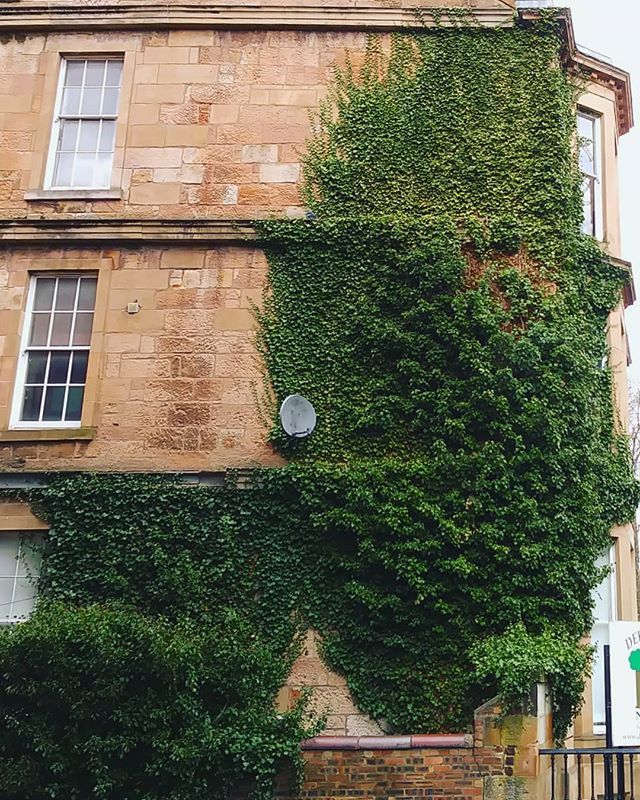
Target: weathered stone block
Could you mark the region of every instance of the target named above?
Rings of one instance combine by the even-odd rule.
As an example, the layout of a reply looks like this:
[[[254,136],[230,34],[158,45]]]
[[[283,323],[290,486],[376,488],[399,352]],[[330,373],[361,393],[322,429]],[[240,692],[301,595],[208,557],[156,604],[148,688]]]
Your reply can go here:
[[[526,778],[495,775],[484,777],[484,800],[538,800],[539,796],[536,792],[536,782]]]

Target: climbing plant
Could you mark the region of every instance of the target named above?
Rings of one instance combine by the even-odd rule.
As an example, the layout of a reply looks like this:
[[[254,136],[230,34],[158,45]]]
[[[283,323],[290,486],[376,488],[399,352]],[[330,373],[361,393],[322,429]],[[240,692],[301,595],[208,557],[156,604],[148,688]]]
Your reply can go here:
[[[393,37],[389,49],[372,39],[364,63],[339,70],[304,157],[305,193],[312,218],[256,223],[271,269],[257,339],[275,400],[297,391],[306,395],[318,410],[318,429],[306,440],[289,440],[274,421],[270,441],[291,462],[284,468],[257,470],[245,485],[232,479],[217,488],[187,487],[170,477],[94,475],[57,476],[27,497],[51,528],[42,587],[47,604],[17,632],[0,631],[0,661],[8,674],[39,640],[73,660],[62,644],[84,641],[88,660],[78,667],[86,678],[101,659],[112,626],[125,625],[132,652],[148,653],[160,635],[172,641],[192,679],[185,691],[196,725],[209,723],[198,698],[203,674],[233,684],[239,717],[221,716],[215,763],[228,788],[249,777],[264,797],[282,755],[295,755],[295,742],[313,730],[299,706],[278,719],[271,704],[308,626],[320,631],[326,663],[345,676],[357,704],[391,731],[455,731],[469,726],[474,708],[497,692],[512,706],[545,673],[552,680],[558,738],[579,706],[588,653],[578,643],[591,624],[591,592],[602,576],[595,566],[613,524],[631,519],[638,498],[625,441],[616,431],[610,372],[603,368],[608,313],[618,300],[624,277],[582,232],[579,181],[575,152],[574,88],[562,70],[560,40],[554,22],[546,17],[536,26],[489,30],[464,23]],[[44,719],[29,682],[0,686],[0,712],[22,727],[29,715]],[[225,637],[238,628],[259,681]],[[242,718],[254,749],[256,760],[242,760],[238,722]],[[152,736],[156,697],[135,723]],[[201,629],[222,641],[214,672],[202,654],[215,649]],[[17,754],[0,741],[0,753],[18,770]],[[36,800],[51,786],[39,778]],[[173,684],[161,683],[158,698]]]
[[[2,722],[0,795],[8,800],[45,800],[51,797],[147,800],[192,800],[204,796],[226,800],[244,787],[254,800],[271,797],[277,771],[286,761],[301,769],[300,741],[319,731],[317,718],[307,712],[305,695],[291,708],[278,711],[274,701],[297,655],[302,628],[296,608],[298,563],[305,561],[304,549],[296,546],[296,528],[270,515],[282,512],[276,485],[271,505],[259,505],[259,491],[238,491],[235,485],[200,491],[160,475],[52,475],[47,487],[26,494],[35,511],[50,523],[40,587],[42,599],[30,622],[0,629],[0,716]]]
[[[270,266],[270,285],[262,314],[259,342],[277,400],[297,390],[314,402],[320,425],[309,440],[289,441],[276,423],[270,435],[275,446],[301,466],[311,523],[324,559],[333,564],[312,619],[323,635],[328,662],[344,674],[359,705],[397,730],[452,730],[469,720],[474,705],[497,690],[509,705],[517,688],[524,697],[532,675],[548,674],[554,693],[556,736],[560,738],[579,707],[588,655],[578,643],[591,624],[591,592],[602,577],[593,564],[609,543],[611,525],[631,518],[639,495],[630,473],[627,443],[615,423],[610,372],[605,367],[607,314],[619,301],[623,278],[594,240],[582,235],[580,177],[576,162],[575,87],[562,69],[560,36],[552,15],[535,25],[488,31],[463,23],[421,35],[393,37],[389,53],[374,40],[360,69],[346,63],[318,117],[304,163],[308,221],[266,221],[259,225]],[[513,652],[514,630],[530,650],[526,666],[488,658],[482,642],[505,654]]]

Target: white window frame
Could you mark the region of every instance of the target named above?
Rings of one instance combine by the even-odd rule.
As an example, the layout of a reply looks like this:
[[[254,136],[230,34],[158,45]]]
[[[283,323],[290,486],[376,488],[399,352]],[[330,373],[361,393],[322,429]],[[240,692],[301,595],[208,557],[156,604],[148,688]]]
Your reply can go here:
[[[0,605],[0,626],[12,625],[26,621],[29,616],[12,616],[11,613],[15,602],[25,602],[25,599],[16,601],[15,596],[18,580],[25,578],[32,578],[36,579],[34,583],[34,592],[33,597],[29,598],[37,602],[38,592],[37,583],[41,574],[41,568],[37,575],[22,575],[20,567],[23,555],[23,549],[26,539],[31,539],[34,543],[39,540],[42,544],[42,531],[25,531],[10,531],[0,532],[0,536],[17,537],[17,553],[13,575],[0,575],[0,577],[7,579],[13,579],[12,596],[7,608],[7,604]]]
[[[29,347],[28,342],[32,321],[37,277],[58,278],[64,277],[71,278],[94,277],[96,281],[96,300],[93,311],[94,316],[89,346],[83,346],[54,347],[46,346],[33,348],[45,351],[65,351],[86,350],[90,358],[95,321],[95,306],[97,302],[98,273],[90,271],[84,272],[61,272],[30,273],[28,295],[20,343],[20,349],[13,396],[9,429],[14,430],[43,429],[77,429],[82,427],[82,420],[22,421],[21,416],[28,361]],[[86,393],[87,379],[85,379],[85,397]],[[79,299],[76,295],[76,307]],[[69,337],[73,337],[73,328]]]
[[[596,112],[580,107],[577,113],[578,118],[586,119],[592,124],[593,136],[594,166],[594,173],[588,176],[593,182],[593,232],[582,231],[602,242],[604,236],[604,218],[603,185],[602,132],[602,116]]]
[[[124,56],[110,55],[75,54],[61,57],[60,68],[54,110],[54,116],[51,129],[49,148],[45,169],[44,188],[53,191],[103,191],[111,188],[113,169],[113,162],[115,150],[115,141],[111,164],[109,186],[68,186],[54,185],[53,181],[58,143],[60,135],[62,98],[68,63],[74,61],[98,60],[107,61],[118,61],[124,65]],[[78,115],[78,119],[104,119],[117,121],[119,108],[114,115]],[[120,93],[122,89],[122,78],[121,76]],[[118,96],[118,105],[121,100]]]
[[[591,635],[591,642],[597,646],[592,667],[592,707],[594,711],[593,730],[594,735],[605,735],[605,725],[595,720],[596,695],[600,694],[599,700],[603,703],[604,699],[603,646],[609,643],[610,629],[610,623],[618,620],[617,597],[617,540],[613,539],[608,555],[608,564],[610,568],[610,573],[601,584],[599,588],[605,587],[609,593],[610,619],[606,620],[594,619]]]

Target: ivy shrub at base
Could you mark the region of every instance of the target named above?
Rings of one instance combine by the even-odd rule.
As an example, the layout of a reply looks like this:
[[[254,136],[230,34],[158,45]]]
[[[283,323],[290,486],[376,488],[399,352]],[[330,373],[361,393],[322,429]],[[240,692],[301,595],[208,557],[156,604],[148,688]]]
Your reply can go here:
[[[91,605],[80,608],[43,602],[30,622],[0,630],[0,762],[0,796],[5,800],[123,800],[196,800],[227,800],[232,789],[248,780],[256,800],[271,797],[274,774],[283,759],[299,761],[299,741],[316,730],[304,723],[304,703],[284,714],[275,713],[273,694],[286,678],[288,666],[257,639],[254,630],[231,611],[216,626],[204,626],[187,621],[174,624],[144,616],[123,605]]]

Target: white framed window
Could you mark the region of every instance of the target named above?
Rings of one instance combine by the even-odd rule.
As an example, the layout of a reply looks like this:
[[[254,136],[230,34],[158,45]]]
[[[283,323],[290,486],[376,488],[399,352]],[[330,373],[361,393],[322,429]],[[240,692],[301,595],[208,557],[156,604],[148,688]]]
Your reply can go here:
[[[56,101],[49,153],[45,176],[45,188],[58,189],[106,189],[110,187],[123,59],[115,57],[93,58],[67,58],[63,59]]]
[[[594,591],[592,597],[594,604],[594,623],[591,634],[591,642],[596,647],[592,670],[592,690],[593,730],[594,734],[605,734],[605,702],[603,649],[604,645],[609,644],[609,623],[617,620],[617,585],[616,562],[616,548],[615,544],[596,561],[599,568],[608,567],[610,571]]]
[[[45,274],[31,275],[12,411],[11,428],[80,427],[94,314],[97,280],[96,274]]]
[[[603,236],[604,223],[603,214],[601,118],[597,115],[580,110],[577,117],[579,144],[579,163],[583,178],[582,187],[584,216],[582,228],[583,232],[601,240]]]
[[[24,531],[18,532],[0,532],[0,625],[18,622],[27,618],[34,608],[37,596],[37,587],[40,574],[42,554],[43,537],[41,533]]]

